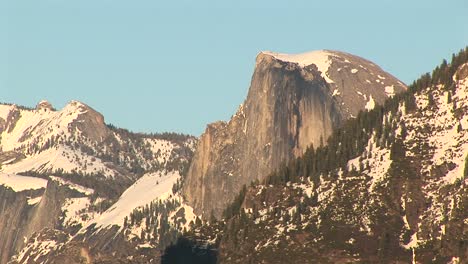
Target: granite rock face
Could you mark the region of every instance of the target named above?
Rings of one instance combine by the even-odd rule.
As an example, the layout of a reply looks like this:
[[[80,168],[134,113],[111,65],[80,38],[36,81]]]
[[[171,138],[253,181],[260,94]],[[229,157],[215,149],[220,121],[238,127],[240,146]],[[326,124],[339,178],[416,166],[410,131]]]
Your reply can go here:
[[[221,216],[223,208],[232,201],[243,185],[257,179],[261,180],[283,162],[300,155],[312,144],[316,147],[325,143],[334,128],[339,127],[344,120],[356,116],[360,110],[371,109],[377,104],[381,104],[389,97],[406,89],[404,84],[369,61],[346,53],[331,51],[317,51],[298,55],[290,55],[267,52],[262,52],[257,56],[255,68],[247,98],[229,122],[218,122],[208,125],[205,133],[201,136],[197,150],[191,164],[183,189],[185,197],[198,214],[208,217],[213,213],[217,217]]]
[[[59,219],[62,213],[61,208],[64,203],[66,198],[76,196],[76,192],[67,188],[65,188],[53,181],[49,181],[45,189],[31,190],[26,190],[18,192],[0,184],[0,198],[2,205],[0,212],[0,241],[0,263],[7,263],[12,255],[23,247],[29,237],[34,233],[46,228],[56,228],[59,224]],[[31,203],[31,197],[37,197],[41,200],[35,204]]]

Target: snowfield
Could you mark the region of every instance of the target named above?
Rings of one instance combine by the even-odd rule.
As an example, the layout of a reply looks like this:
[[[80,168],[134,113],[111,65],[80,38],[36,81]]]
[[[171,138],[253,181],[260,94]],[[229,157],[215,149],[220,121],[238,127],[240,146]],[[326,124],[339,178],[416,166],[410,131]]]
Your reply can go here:
[[[0,185],[1,185],[12,188],[15,192],[20,192],[26,190],[34,190],[44,188],[46,188],[48,181],[44,179],[32,177],[4,173],[0,173]]]

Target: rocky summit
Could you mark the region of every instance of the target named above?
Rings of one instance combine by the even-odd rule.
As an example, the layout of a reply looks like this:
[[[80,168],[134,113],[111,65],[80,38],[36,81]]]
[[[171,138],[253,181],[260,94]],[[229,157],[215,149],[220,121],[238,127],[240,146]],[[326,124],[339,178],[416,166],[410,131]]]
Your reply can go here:
[[[396,94],[406,90],[406,85],[370,61],[344,52],[324,50],[292,55],[269,52],[262,52],[257,56],[256,64],[247,98],[229,122],[218,122],[208,125],[205,132],[201,137],[187,176],[183,189],[183,193],[196,212],[207,218],[212,214],[219,218],[224,208],[231,201],[244,185],[256,180],[261,180],[275,169],[278,165],[303,154],[310,145],[317,147],[324,144],[334,129],[340,127],[344,121],[357,116],[360,111],[370,110]]]

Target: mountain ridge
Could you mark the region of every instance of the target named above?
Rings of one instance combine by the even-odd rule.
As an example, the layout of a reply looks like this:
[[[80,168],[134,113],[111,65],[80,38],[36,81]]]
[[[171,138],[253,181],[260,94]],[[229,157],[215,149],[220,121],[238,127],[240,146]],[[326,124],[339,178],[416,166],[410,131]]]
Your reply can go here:
[[[158,206],[169,212],[180,207],[166,208],[166,203],[181,203],[180,199],[159,197],[164,193],[175,195],[182,179],[180,175],[190,161],[196,139],[191,136],[166,133],[160,134],[149,134],[135,133],[106,124],[102,115],[84,103],[72,100],[60,110],[55,110],[51,104],[46,101],[40,101],[35,108],[31,108],[8,104],[0,104],[0,197],[5,201],[12,201],[4,205],[0,213],[0,237],[5,238],[0,241],[0,263],[7,263],[14,255],[14,260],[21,263],[44,261],[58,250],[73,245],[80,245],[80,250],[93,251],[85,244],[77,244],[73,239],[82,229],[86,238],[98,244],[107,239],[106,234],[118,237],[112,246],[113,251],[122,246],[130,248],[132,243],[126,236],[116,236],[119,228],[131,233],[124,226],[132,211],[160,198],[164,203]],[[128,189],[136,189],[142,192],[152,187],[164,190],[157,192],[149,192],[141,202],[125,194]],[[162,217],[161,221],[170,222],[171,230],[162,231],[154,238],[155,244],[159,244],[159,237],[170,241],[177,224]],[[111,215],[110,211],[117,212],[112,222],[105,220]],[[69,256],[59,256],[67,259],[58,262],[72,261]],[[190,207],[183,207],[187,209],[187,220],[191,220],[189,213]],[[183,219],[186,214],[183,212],[178,215]],[[92,229],[96,234],[85,233]],[[108,240],[104,244],[111,245]],[[26,239],[17,239],[18,236]]]

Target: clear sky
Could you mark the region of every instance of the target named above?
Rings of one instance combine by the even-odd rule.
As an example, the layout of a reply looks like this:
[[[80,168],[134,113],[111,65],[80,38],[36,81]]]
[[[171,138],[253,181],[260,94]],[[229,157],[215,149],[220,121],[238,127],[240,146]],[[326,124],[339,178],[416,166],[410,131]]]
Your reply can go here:
[[[421,74],[431,70],[445,58],[450,58],[451,54],[468,45],[468,0],[439,1],[421,0],[290,1],[235,1],[77,0],[0,0],[0,101],[32,106],[42,99],[47,99],[57,108],[61,108],[69,101],[75,99],[85,102],[105,116],[106,122],[135,131],[146,132],[173,131],[200,135],[208,123],[218,120],[228,120],[246,96],[253,70],[257,53],[263,50],[292,53],[321,49],[335,49],[352,53],[373,61],[406,83],[410,83]]]

